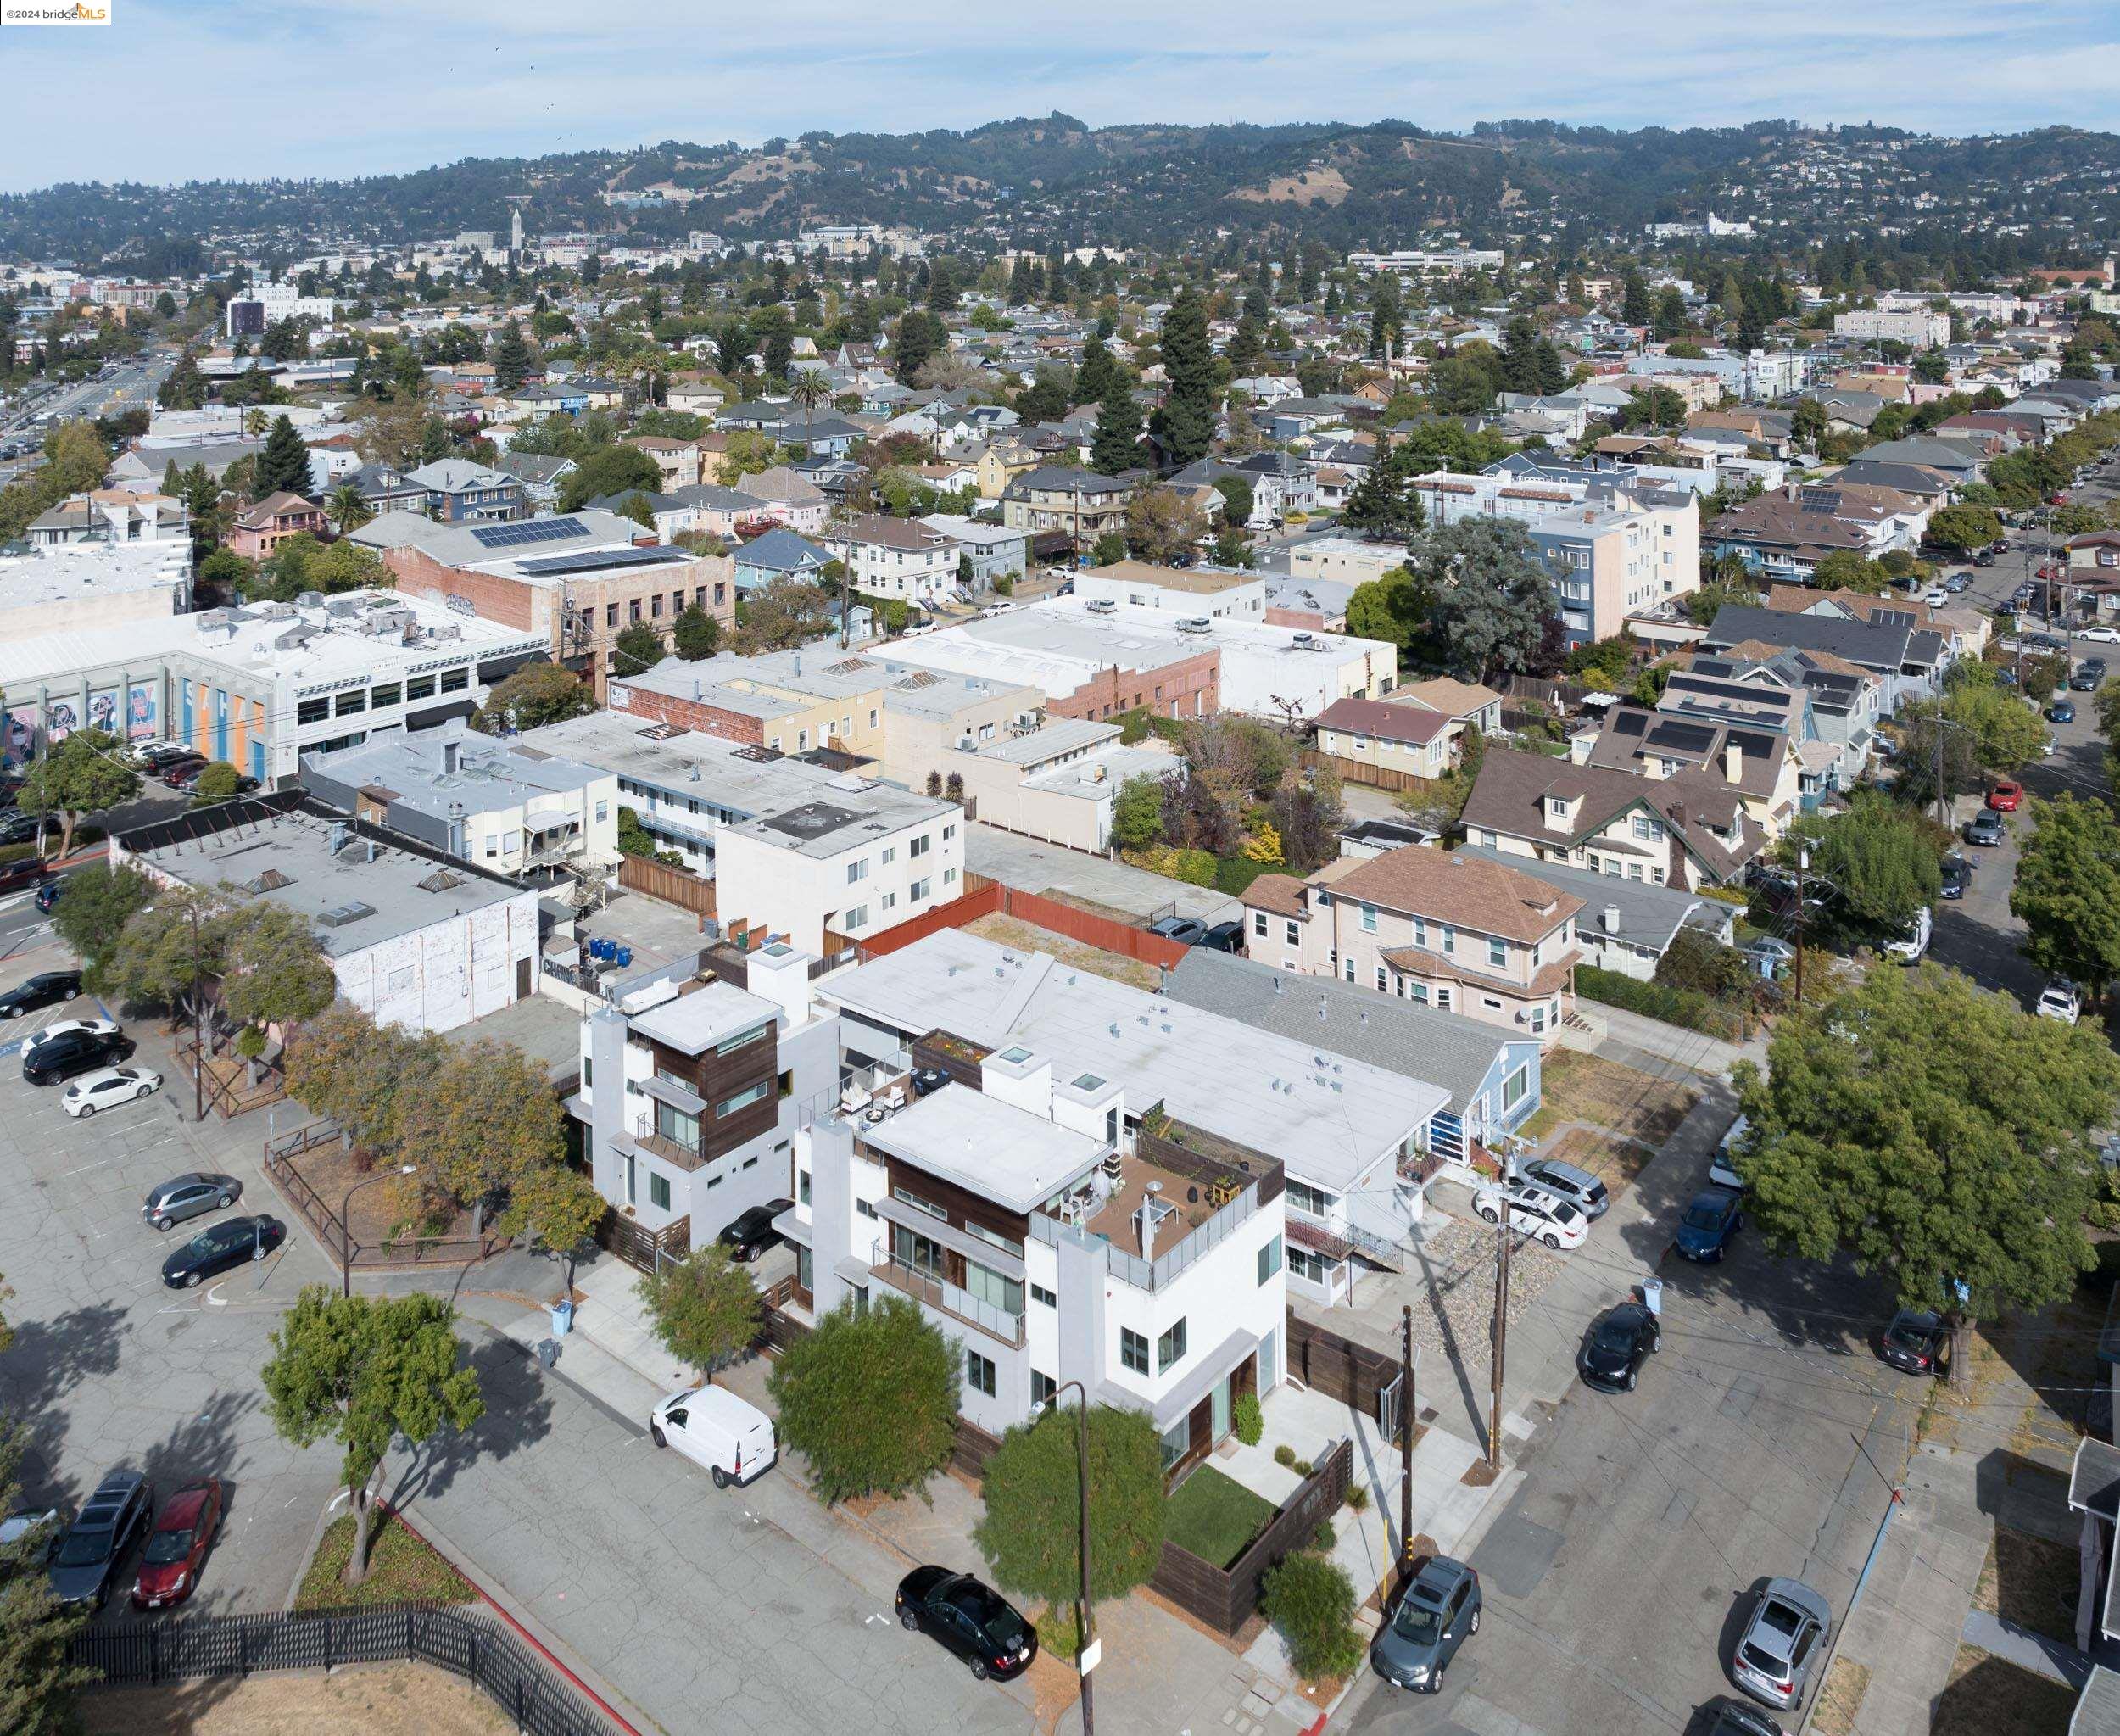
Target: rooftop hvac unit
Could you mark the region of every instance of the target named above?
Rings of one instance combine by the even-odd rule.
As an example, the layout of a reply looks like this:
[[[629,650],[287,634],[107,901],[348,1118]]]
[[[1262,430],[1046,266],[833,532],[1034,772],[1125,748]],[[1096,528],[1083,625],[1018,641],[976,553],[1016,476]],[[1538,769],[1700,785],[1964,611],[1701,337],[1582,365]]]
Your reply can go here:
[[[1212,630],[1211,618],[1203,617],[1183,617],[1176,622],[1176,630],[1182,633],[1198,635],[1209,634]]]
[[[1091,600],[1085,605],[1088,612],[1102,615],[1115,614],[1117,603],[1110,599],[1098,598]]]

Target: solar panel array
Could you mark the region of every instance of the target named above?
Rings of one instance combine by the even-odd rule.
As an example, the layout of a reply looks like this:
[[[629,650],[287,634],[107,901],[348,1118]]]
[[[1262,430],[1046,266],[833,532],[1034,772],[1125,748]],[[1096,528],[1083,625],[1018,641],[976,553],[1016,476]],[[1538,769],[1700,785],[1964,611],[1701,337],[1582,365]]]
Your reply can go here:
[[[508,522],[471,527],[471,535],[486,549],[501,549],[572,539],[589,533],[579,518],[563,516],[546,519]]]
[[[673,548],[627,545],[618,548],[525,560],[519,564],[519,570],[527,575],[543,577],[621,567],[682,563],[694,558],[684,550]]]

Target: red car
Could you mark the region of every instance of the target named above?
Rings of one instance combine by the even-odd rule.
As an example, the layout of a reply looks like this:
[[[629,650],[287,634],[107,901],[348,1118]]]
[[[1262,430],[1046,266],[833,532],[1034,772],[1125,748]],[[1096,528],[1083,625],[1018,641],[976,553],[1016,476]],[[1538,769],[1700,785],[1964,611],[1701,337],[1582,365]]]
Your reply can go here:
[[[184,1601],[196,1588],[199,1572],[223,1516],[223,1488],[218,1480],[209,1478],[181,1488],[164,1504],[144,1549],[131,1598],[135,1609],[159,1609]]]
[[[2016,812],[2022,807],[2022,793],[2021,785],[2013,781],[2000,780],[1992,786],[1986,799],[1986,805],[1990,810],[2000,812]]]

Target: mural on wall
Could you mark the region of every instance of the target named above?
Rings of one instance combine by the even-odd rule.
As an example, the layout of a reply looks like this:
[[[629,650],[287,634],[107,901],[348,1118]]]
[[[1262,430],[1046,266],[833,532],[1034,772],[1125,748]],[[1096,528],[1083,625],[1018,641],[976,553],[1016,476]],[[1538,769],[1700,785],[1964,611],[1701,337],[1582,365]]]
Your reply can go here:
[[[45,727],[47,741],[55,745],[80,727],[79,710],[75,701],[69,700],[51,700],[47,702]]]
[[[151,684],[135,683],[129,687],[126,733],[129,740],[137,740],[153,738],[158,728],[158,709],[156,692]]]
[[[88,725],[91,728],[113,734],[118,734],[119,690],[114,688],[91,692],[88,701]]]
[[[24,762],[33,756],[38,715],[34,705],[8,708],[4,715],[4,736],[0,740],[0,759],[10,763]]]

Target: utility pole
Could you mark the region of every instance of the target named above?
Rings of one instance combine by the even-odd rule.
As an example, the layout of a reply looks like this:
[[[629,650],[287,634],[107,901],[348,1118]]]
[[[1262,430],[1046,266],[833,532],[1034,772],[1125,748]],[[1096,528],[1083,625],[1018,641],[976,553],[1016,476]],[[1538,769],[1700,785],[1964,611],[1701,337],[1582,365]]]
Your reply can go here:
[[[1505,1185],[1498,1225],[1498,1270],[1493,1331],[1493,1352],[1487,1461],[1491,1469],[1498,1472],[1501,1467],[1501,1416],[1505,1359],[1511,1236],[1510,1201]]]
[[[194,1047],[195,1122],[204,1122],[204,992],[200,959],[200,916],[196,901],[192,902],[189,915],[189,926],[191,929],[192,978],[191,987],[193,1002],[194,1027]]]
[[[1796,1000],[1799,1008],[1802,1004],[1804,987],[1805,875],[1808,867],[1809,851],[1807,844],[1799,844],[1794,936],[1796,952],[1794,968]]]
[[[1413,1547],[1411,1461],[1414,1443],[1416,1421],[1415,1365],[1412,1346],[1412,1308],[1409,1303],[1403,1308],[1400,1417],[1403,1459],[1401,1485],[1401,1544],[1399,1577],[1403,1582],[1411,1571]]]

